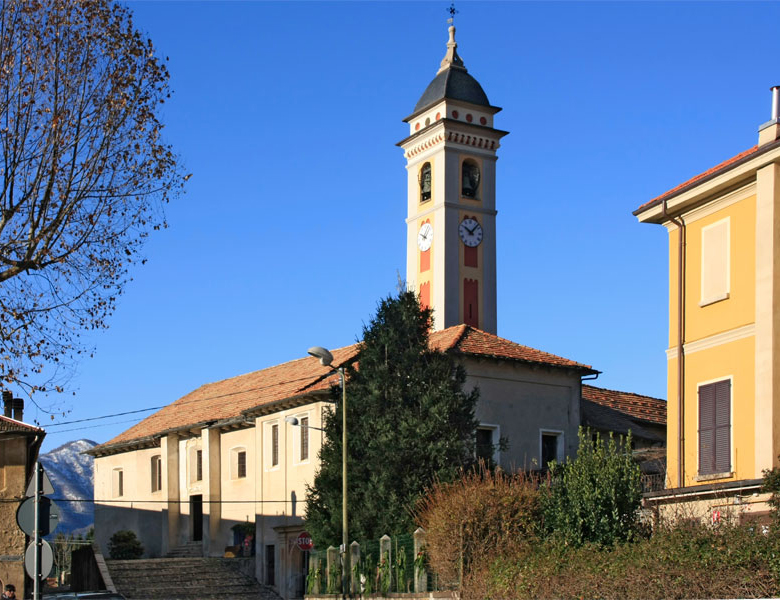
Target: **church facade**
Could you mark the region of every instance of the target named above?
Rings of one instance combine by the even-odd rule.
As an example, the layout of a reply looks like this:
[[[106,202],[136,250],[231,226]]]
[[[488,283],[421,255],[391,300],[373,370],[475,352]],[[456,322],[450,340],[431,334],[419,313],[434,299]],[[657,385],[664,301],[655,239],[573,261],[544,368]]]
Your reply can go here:
[[[223,556],[228,548],[252,537],[255,574],[259,581],[273,587],[284,599],[303,597],[307,554],[295,543],[302,531],[306,486],[314,480],[323,439],[323,412],[330,410],[329,389],[339,378],[314,357],[307,357],[199,387],[91,452],[95,459],[95,538],[106,553],[108,540],[115,531],[129,528],[138,534],[149,557],[163,556],[178,547],[194,544],[203,556]],[[407,160],[407,283],[435,313],[430,346],[453,355],[467,370],[467,388],[479,387],[477,444],[503,469],[536,469],[576,453],[578,428],[583,422],[583,379],[594,378],[599,372],[589,365],[509,341],[496,335],[496,162],[500,139],[507,133],[493,127],[498,108],[491,105],[480,85],[467,71],[457,52],[454,27],[450,27],[446,53],[442,66],[408,118],[409,136],[399,143]],[[665,401],[628,394],[617,404],[617,392],[592,388],[586,408],[606,431],[620,416],[621,427],[630,428],[665,415]],[[358,345],[332,350],[334,368],[357,359]],[[654,433],[647,433],[647,445],[664,444]],[[654,406],[652,417],[643,413],[642,403]]]

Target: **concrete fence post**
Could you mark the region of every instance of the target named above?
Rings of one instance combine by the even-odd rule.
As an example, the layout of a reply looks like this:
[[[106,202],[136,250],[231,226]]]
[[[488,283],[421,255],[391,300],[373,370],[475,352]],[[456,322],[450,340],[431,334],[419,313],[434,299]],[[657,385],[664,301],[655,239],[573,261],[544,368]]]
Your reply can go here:
[[[310,590],[307,589],[307,592],[316,595],[321,593],[321,576],[316,575],[319,570],[321,575],[321,557],[317,554],[310,554],[309,572],[314,580]]]
[[[327,570],[326,579],[327,583],[326,588],[326,593],[340,593],[341,591],[340,577],[333,575],[336,573],[340,573],[340,563],[339,548],[330,545],[327,550]]]
[[[424,556],[426,541],[426,534],[424,528],[419,528],[413,533],[414,547],[414,554],[415,558],[414,565],[414,589],[415,593],[423,593],[427,592],[427,571],[425,566],[420,565],[420,557]]]
[[[351,595],[356,596],[362,593],[359,578],[357,574],[359,570],[360,552],[360,545],[357,541],[353,541],[350,546],[349,552],[350,556],[351,573],[349,575]]]
[[[391,591],[392,585],[392,575],[393,571],[392,554],[392,543],[391,538],[387,535],[380,537],[380,558],[379,562],[380,568],[380,586],[377,591],[384,593]]]

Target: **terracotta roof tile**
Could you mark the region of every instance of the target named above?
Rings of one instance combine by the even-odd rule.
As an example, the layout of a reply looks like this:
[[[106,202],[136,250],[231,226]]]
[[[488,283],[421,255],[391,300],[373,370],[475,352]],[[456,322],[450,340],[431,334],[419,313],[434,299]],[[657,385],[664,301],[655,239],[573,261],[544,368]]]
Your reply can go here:
[[[20,432],[39,433],[43,434],[45,430],[14,419],[0,415],[0,432]]]
[[[720,171],[724,171],[739,161],[748,157],[757,152],[759,147],[754,145],[753,147],[740,153],[697,175],[651,200],[640,206],[635,212],[635,214],[652,205],[654,205],[672,196],[686,188],[692,187],[701,180]]]
[[[319,360],[313,357],[305,357],[258,371],[203,385],[145,419],[98,448],[144,438],[169,430],[237,417],[244,411],[263,405],[328,388],[333,370],[320,365]],[[334,358],[334,366],[339,366],[352,358],[357,350],[357,344],[332,351]]]
[[[637,394],[606,389],[582,384],[582,398],[600,405],[615,409],[634,418],[661,425],[666,424],[667,414],[667,404],[665,400]]]
[[[104,444],[96,446],[94,450],[147,438],[172,430],[239,417],[245,411],[276,402],[327,389],[337,381],[331,369],[321,366],[316,358],[305,357],[258,371],[203,385],[140,422]],[[468,355],[520,361],[595,372],[589,366],[519,344],[464,325],[460,325],[432,333],[430,337],[431,348]],[[350,362],[358,352],[359,343],[333,351],[335,367]]]
[[[432,347],[443,350],[452,350],[458,353],[504,359],[512,359],[520,361],[595,372],[590,365],[580,363],[549,353],[526,346],[521,345],[511,341],[466,325],[460,325],[432,333],[430,340]]]

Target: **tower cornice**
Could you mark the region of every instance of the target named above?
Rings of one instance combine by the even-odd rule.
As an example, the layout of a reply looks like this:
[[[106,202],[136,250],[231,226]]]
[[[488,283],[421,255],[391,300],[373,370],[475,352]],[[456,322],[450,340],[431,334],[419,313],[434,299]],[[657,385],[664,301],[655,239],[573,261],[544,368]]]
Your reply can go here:
[[[490,127],[444,118],[416,133],[395,144],[405,150],[404,156],[408,159],[412,158],[440,144],[456,144],[462,147],[468,147],[489,152],[495,152],[500,146],[499,140],[509,132]]]

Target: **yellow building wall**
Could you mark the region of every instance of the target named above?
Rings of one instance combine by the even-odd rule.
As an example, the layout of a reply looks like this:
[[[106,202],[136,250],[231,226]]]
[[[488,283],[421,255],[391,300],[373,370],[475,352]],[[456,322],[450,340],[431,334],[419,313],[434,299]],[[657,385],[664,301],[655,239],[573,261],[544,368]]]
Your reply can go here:
[[[755,246],[756,199],[753,195],[704,216],[693,214],[686,216],[685,275],[685,435],[685,486],[708,483],[713,479],[698,478],[698,385],[732,377],[732,463],[733,477],[717,479],[723,481],[753,477],[755,470],[754,436],[755,432],[755,340],[753,335],[730,341],[707,340],[712,336],[751,326],[755,321]],[[669,352],[667,389],[668,405],[667,438],[667,487],[678,486],[679,420],[677,369],[678,303],[678,251],[679,229],[669,231]],[[725,218],[729,218],[729,298],[701,306],[702,229]]]

